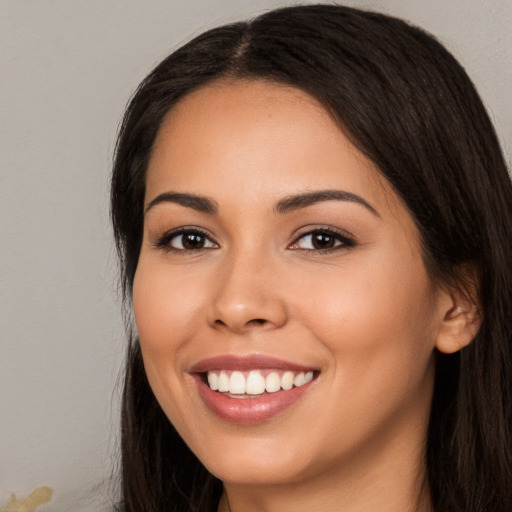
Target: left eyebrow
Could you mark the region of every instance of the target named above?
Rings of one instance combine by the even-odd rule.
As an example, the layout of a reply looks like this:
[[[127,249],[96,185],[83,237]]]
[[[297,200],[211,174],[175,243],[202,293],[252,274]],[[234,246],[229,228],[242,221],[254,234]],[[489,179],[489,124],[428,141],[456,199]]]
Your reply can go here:
[[[339,190],[320,190],[306,193],[288,196],[278,201],[274,208],[274,212],[280,214],[288,213],[292,211],[299,210],[318,203],[328,201],[345,201],[357,203],[367,209],[375,216],[380,217],[380,215],[375,208],[364,199],[358,195],[347,191]]]

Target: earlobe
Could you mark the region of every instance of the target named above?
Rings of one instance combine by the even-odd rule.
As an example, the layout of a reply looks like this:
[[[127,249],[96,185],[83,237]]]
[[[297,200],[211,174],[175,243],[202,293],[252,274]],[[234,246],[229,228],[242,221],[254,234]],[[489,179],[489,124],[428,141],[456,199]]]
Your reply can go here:
[[[477,303],[458,291],[451,294],[451,307],[446,310],[438,331],[436,342],[436,348],[441,352],[448,354],[454,353],[470,344],[477,334],[482,322],[482,315]]]

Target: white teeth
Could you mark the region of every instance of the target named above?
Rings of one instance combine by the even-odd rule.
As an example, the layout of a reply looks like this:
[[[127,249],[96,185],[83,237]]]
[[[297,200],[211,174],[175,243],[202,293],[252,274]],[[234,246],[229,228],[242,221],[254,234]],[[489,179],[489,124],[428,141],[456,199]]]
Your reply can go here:
[[[281,388],[280,378],[277,372],[272,372],[266,377],[266,381],[265,388],[268,393],[278,392]]]
[[[299,372],[295,377],[293,383],[297,388],[305,383],[305,376],[304,372]]]
[[[245,393],[252,395],[258,395],[264,393],[265,389],[265,379],[259,371],[251,371],[248,376],[246,381],[245,388]]]
[[[244,394],[246,386],[245,379],[242,373],[238,371],[234,371],[231,375],[229,382],[229,392],[233,394]]]
[[[225,372],[220,372],[218,380],[218,391],[221,392],[228,392],[230,391],[229,378]]]
[[[215,391],[219,389],[218,384],[219,378],[217,374],[213,372],[208,372],[207,378],[210,388]]]
[[[272,371],[264,376],[260,370],[252,370],[247,374],[240,371],[207,371],[207,377],[208,385],[212,390],[235,395],[260,395],[265,392],[272,393],[282,390],[288,391],[294,387],[299,387],[309,382],[313,379],[314,375],[313,371],[305,372],[301,372],[285,371],[284,373],[277,371]]]
[[[294,380],[294,373],[290,371],[286,371],[283,375],[281,379],[281,386],[284,390],[288,390],[292,389]]]

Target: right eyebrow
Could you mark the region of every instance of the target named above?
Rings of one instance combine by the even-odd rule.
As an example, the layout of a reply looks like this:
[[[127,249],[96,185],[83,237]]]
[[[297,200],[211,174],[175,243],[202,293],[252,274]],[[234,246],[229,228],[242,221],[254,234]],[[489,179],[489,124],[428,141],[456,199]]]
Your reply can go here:
[[[203,196],[186,193],[181,193],[169,191],[161,194],[154,198],[145,208],[144,215],[146,215],[148,211],[158,204],[166,202],[169,202],[181,205],[185,207],[191,208],[200,212],[210,214],[214,214],[218,213],[218,204],[213,199]]]

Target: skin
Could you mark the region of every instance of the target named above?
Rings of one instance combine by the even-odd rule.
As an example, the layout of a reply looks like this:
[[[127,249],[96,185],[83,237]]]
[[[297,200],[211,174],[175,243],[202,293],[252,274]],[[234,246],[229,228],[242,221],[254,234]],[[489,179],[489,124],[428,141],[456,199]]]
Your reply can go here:
[[[215,82],[188,95],[168,114],[157,137],[147,174],[146,208],[160,195],[169,191],[209,197],[219,209],[213,214],[167,200],[152,205],[145,214],[143,242],[133,288],[134,311],[148,380],[162,408],[192,450],[213,474],[223,481],[226,490],[218,510],[245,511],[403,511],[428,510],[428,498],[421,492],[424,474],[421,462],[433,387],[435,346],[449,352],[460,348],[471,334],[455,292],[434,286],[423,264],[417,230],[405,207],[375,167],[350,142],[320,104],[301,91],[261,81]],[[316,369],[321,373],[298,402],[271,419],[256,424],[237,425],[218,418],[205,405],[188,370],[201,359],[227,354],[271,356]],[[347,191],[362,198],[371,208],[353,201],[329,200],[277,214],[275,203],[291,195],[327,189]],[[157,246],[164,235],[181,227],[198,227],[206,233],[204,250],[181,250],[182,236],[167,237],[165,246]],[[311,244],[310,230],[328,228],[354,240],[350,245],[337,240],[330,251],[318,251]]]

